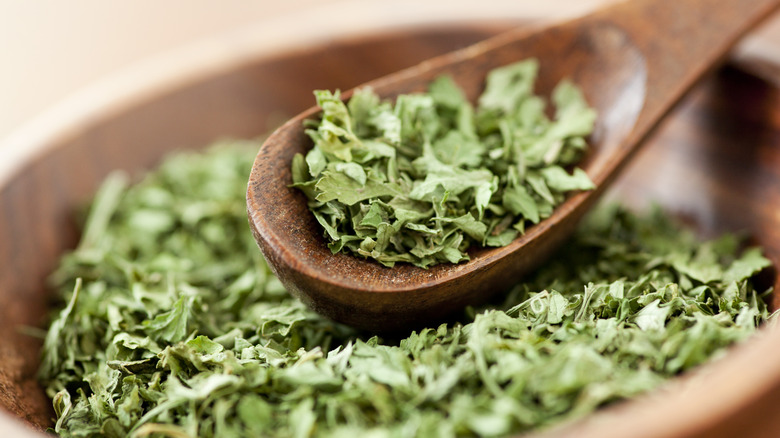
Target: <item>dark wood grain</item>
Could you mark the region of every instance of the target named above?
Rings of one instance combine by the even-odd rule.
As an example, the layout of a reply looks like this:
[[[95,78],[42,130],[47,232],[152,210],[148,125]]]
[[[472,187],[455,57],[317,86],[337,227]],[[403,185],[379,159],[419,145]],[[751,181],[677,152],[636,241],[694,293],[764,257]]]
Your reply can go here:
[[[409,30],[403,34],[388,34],[346,41],[337,41],[272,58],[251,58],[229,71],[210,75],[169,89],[108,115],[101,113],[61,132],[54,132],[44,153],[0,185],[0,431],[11,414],[39,430],[52,425],[49,404],[34,379],[40,343],[19,333],[19,325],[41,326],[45,322],[49,300],[44,281],[62,252],[76,243],[75,213],[111,169],[120,168],[136,171],[152,167],[164,154],[175,149],[202,147],[213,139],[226,136],[250,137],[263,133],[278,110],[293,114],[312,104],[312,88],[346,88],[481,39],[508,26],[504,24],[478,29],[458,27],[435,30]],[[766,249],[776,266],[780,266],[780,90],[774,85],[732,68],[718,73],[699,86],[662,125],[624,172],[609,195],[640,209],[655,201],[668,210],[691,219],[705,235],[728,230],[744,230]],[[545,436],[597,438],[622,437],[686,438],[701,437],[775,437],[780,427],[780,348],[780,329],[767,327],[759,337],[729,353],[724,359],[671,384],[668,389],[549,432]],[[780,80],[780,59],[765,59],[759,71]],[[31,432],[18,436],[43,437],[43,433]],[[774,293],[776,309],[780,294]]]
[[[101,114],[69,129],[44,146],[46,152],[0,186],[0,407],[39,429],[49,426],[53,415],[49,402],[35,380],[41,342],[20,332],[22,326],[43,327],[50,305],[45,279],[64,250],[76,246],[76,213],[92,195],[104,177],[114,168],[135,172],[150,168],[166,154],[179,149],[197,149],[223,137],[251,138],[267,133],[282,114],[292,115],[308,107],[312,99],[311,90],[319,88],[349,88],[375,77],[409,66],[436,55],[460,48],[507,28],[506,24],[494,23],[460,29],[456,32],[443,29],[421,29],[331,42],[271,58],[249,59],[237,67],[190,84],[181,84],[114,114]]]
[[[560,79],[570,77],[582,90],[599,115],[590,143],[592,151],[581,165],[597,186],[596,190],[572,195],[549,217],[505,247],[470,250],[471,261],[455,265],[445,263],[425,270],[404,263],[389,269],[373,261],[341,253],[334,256],[324,243],[323,233],[308,209],[304,196],[291,187],[290,167],[294,154],[307,152],[312,143],[303,132],[302,121],[315,115],[318,109],[311,108],[276,130],[259,151],[250,180],[247,197],[250,223],[259,245],[278,277],[293,294],[321,313],[341,322],[371,330],[382,331],[402,330],[434,322],[468,304],[477,304],[489,298],[489,291],[504,291],[521,275],[538,266],[571,233],[580,217],[590,208],[659,121],[705,73],[718,63],[742,34],[780,4],[777,0],[695,0],[675,1],[641,0],[618,4],[582,18],[532,32],[517,30],[367,84],[386,99],[405,93],[423,91],[435,77],[446,73],[462,86],[467,96],[474,100],[482,88],[488,70],[530,57],[538,58],[541,67],[536,91],[546,96]]]
[[[659,128],[606,196],[641,211],[655,204],[693,224],[703,237],[713,237],[726,231],[743,232],[764,249],[775,267],[765,272],[767,284],[774,284],[773,308],[777,310],[780,298],[777,270],[780,265],[780,218],[777,207],[780,203],[780,91],[771,85],[732,66],[718,72],[699,85]],[[780,418],[777,414],[780,401],[780,357],[777,346],[780,341],[780,327],[772,326],[745,345],[736,348],[723,360],[672,383],[666,390],[610,409],[590,419],[557,428],[544,436],[560,438],[617,438],[629,436],[636,438],[690,438],[775,437],[780,429]]]

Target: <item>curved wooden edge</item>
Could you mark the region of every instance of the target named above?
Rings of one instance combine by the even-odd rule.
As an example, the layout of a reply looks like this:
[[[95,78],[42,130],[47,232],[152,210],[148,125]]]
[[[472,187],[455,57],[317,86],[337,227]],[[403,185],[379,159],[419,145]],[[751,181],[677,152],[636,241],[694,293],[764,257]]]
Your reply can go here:
[[[776,348],[780,340],[780,325],[772,323],[743,343],[733,347],[724,355],[711,363],[702,366],[680,378],[669,381],[656,390],[625,403],[601,411],[584,419],[561,425],[537,436],[541,438],[620,438],[630,436],[636,438],[723,438],[741,436],[739,428],[752,420],[759,420],[766,425],[769,436],[780,427],[780,417],[768,418],[765,413],[776,411],[778,406],[764,402],[776,399],[780,382],[780,349]],[[751,429],[749,436],[764,436]],[[760,375],[761,379],[753,378]]]
[[[70,136],[109,113],[115,113],[152,98],[173,85],[195,81],[243,62],[247,57],[256,58],[307,45],[317,41],[297,17],[287,17],[270,28],[281,31],[270,40],[262,25],[218,37],[148,61],[90,87],[55,106],[8,137],[0,146],[0,186],[5,184],[28,163],[46,152],[53,139],[59,139]],[[767,368],[760,365],[779,360],[776,346],[780,340],[780,329],[774,327],[762,336],[749,341],[718,363],[699,370],[679,384],[683,388],[677,399],[686,401],[685,384],[691,389],[702,388],[702,382],[729,364],[748,367],[751,371],[760,372]],[[404,25],[456,24],[475,19],[512,19],[514,13],[500,9],[510,4],[516,7],[518,2],[501,2],[493,9],[491,3],[479,2],[480,11],[492,10],[493,15],[472,15],[472,10],[459,8],[447,2],[448,6],[456,7],[443,10],[455,12],[440,22],[435,15],[417,23],[389,23],[383,18],[368,18],[372,34]],[[610,421],[609,417],[621,417],[635,410],[641,411],[664,404],[652,399],[666,396],[667,392],[651,394],[617,409],[597,414],[590,419],[578,424],[575,430],[566,425],[543,436],[582,436],[595,430],[593,426]],[[757,61],[764,65],[761,71],[754,70],[752,63],[746,69],[776,83],[780,83],[780,64],[780,56],[773,42],[753,37],[741,46],[748,46],[754,41],[764,41],[768,51],[753,50],[751,61]],[[0,436],[41,437],[47,436],[28,427],[21,420],[0,409]],[[573,8],[560,11],[558,2],[532,18],[544,19],[581,14],[602,2],[597,0],[589,1],[572,0],[567,2]],[[326,31],[320,35],[330,38],[344,37],[350,32],[338,22]],[[299,33],[303,30],[307,37],[296,40],[295,44],[284,44],[278,36]],[[224,54],[227,41],[233,41],[242,46],[242,50]],[[642,434],[638,424],[629,429],[616,428],[613,436],[625,436],[619,434],[621,430],[631,430],[637,434]],[[755,400],[762,388],[749,388],[745,395]],[[773,381],[780,382],[780,370],[768,369]],[[679,382],[673,382],[667,390],[673,392]],[[529,17],[515,10],[516,18]],[[668,420],[653,416],[647,418],[664,422]],[[672,421],[667,429],[673,433]],[[717,394],[725,395],[729,391],[722,391]]]
[[[598,187],[595,191],[576,193],[558,206],[549,218],[532,227],[506,247],[473,249],[471,261],[461,264],[441,264],[424,269],[401,263],[391,270],[372,261],[341,254],[332,254],[323,244],[319,227],[309,213],[299,192],[289,187],[291,162],[295,153],[305,153],[310,142],[303,133],[302,122],[319,110],[312,106],[274,132],[260,149],[252,170],[247,196],[251,226],[261,248],[283,283],[299,298],[328,317],[363,329],[384,331],[404,329],[435,318],[441,318],[468,304],[476,304],[489,298],[487,291],[505,291],[508,280],[539,265],[550,252],[574,229],[577,220],[604,190],[612,166],[604,165],[611,153],[596,154],[583,167]],[[522,29],[508,32],[361,85],[370,87],[383,97],[423,89],[430,80],[444,72],[450,73],[470,97],[479,93],[487,66],[503,65],[526,56],[538,57],[543,68],[537,88],[544,95],[559,79],[575,72],[574,82],[588,84],[591,102],[601,115],[594,149],[610,150],[618,147],[632,127],[641,108],[646,74],[641,56],[619,28],[607,26],[593,27],[572,21],[545,26],[541,35]],[[604,70],[615,72],[607,81]]]
[[[777,403],[780,398],[780,356],[780,322],[773,320],[745,342],[731,348],[722,356],[710,363],[702,366],[680,378],[667,382],[660,388],[627,402],[598,412],[586,418],[559,425],[535,436],[542,438],[619,438],[629,436],[637,438],[725,438],[739,436],[762,437],[776,437],[780,432],[780,420]],[[780,46],[764,32],[743,40],[729,59],[734,66],[775,86],[780,86]],[[761,422],[763,429],[749,428],[753,422]],[[776,278],[774,287],[776,291],[780,285],[780,278]],[[775,293],[775,307],[778,301]]]
[[[323,41],[340,40],[406,28],[461,25],[477,26],[497,21],[547,21],[582,15],[595,7],[618,0],[557,0],[548,4],[530,4],[504,0],[488,3],[434,1],[421,4],[411,0],[404,0],[390,4],[357,0],[341,1],[337,7],[329,4],[260,22],[153,57],[97,82],[53,106],[0,141],[0,186],[36,157],[44,153],[51,139],[68,137],[96,120],[148,100],[164,91],[222,72],[251,60],[296,51]],[[345,27],[342,10],[349,10],[353,20]]]
[[[638,438],[725,438],[739,436],[762,437],[776,437],[780,432],[780,420],[777,403],[780,398],[780,356],[780,322],[774,319],[748,340],[731,348],[722,356],[680,378],[669,381],[660,388],[626,403],[606,409],[583,419],[560,425],[537,435],[541,438],[619,438],[627,436]],[[743,40],[729,60],[734,66],[775,86],[780,86],[780,47],[765,32]],[[750,429],[750,423],[759,422],[764,426],[761,430]],[[776,278],[774,288],[779,291],[780,278]],[[775,309],[777,305],[777,291],[775,297]]]
[[[527,22],[581,14],[607,0],[559,0],[550,5],[525,5],[509,0],[480,5],[470,3],[430,2],[420,6],[416,1],[404,0],[382,8],[382,13],[377,15],[377,4],[360,0],[341,1],[341,7],[349,7],[356,21],[344,27],[340,10],[327,5],[258,23],[154,57],[98,82],[61,102],[17,130],[0,142],[0,187],[4,187],[29,165],[49,153],[52,146],[79,135],[90,127],[172,91],[252,62],[305,50],[328,41],[348,41],[366,35],[379,35],[403,30],[455,26],[492,29],[496,23]],[[18,418],[0,408],[0,436],[17,436],[24,437],[43,436]]]

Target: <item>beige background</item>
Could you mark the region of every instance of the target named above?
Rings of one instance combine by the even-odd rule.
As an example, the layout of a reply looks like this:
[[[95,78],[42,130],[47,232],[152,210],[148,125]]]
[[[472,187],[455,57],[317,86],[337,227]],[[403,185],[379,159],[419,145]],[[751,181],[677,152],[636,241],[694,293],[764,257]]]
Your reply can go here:
[[[25,145],[37,144],[35,134],[43,135],[99,108],[109,107],[108,101],[122,95],[116,90],[125,89],[125,98],[146,88],[135,84],[144,81],[162,84],[168,72],[180,72],[182,65],[209,68],[196,62],[205,58],[204,52],[230,60],[236,52],[253,53],[282,50],[329,36],[370,32],[378,27],[410,26],[422,23],[520,18],[547,19],[581,14],[599,4],[613,0],[480,0],[254,0],[0,0],[0,184],[36,152],[23,151]],[[0,437],[30,436],[29,431],[18,421],[0,409]]]
[[[101,96],[101,91],[132,83],[132,79],[145,76],[126,72],[147,72],[158,66],[184,59],[190,49],[219,51],[256,50],[261,42],[266,50],[282,50],[289,46],[334,34],[369,32],[377,27],[405,26],[431,22],[468,21],[519,17],[547,19],[581,14],[596,6],[613,0],[432,0],[254,0],[0,0],[0,153],[0,181],[5,162],[14,161],[14,145],[25,143],[12,141],[35,132],[36,127],[79,107],[78,103]],[[777,51],[780,44],[780,23],[776,20],[759,35],[741,46],[742,53]],[[0,436],[14,436],[20,426],[0,411]]]
[[[545,2],[526,0],[507,0],[480,2],[454,0],[446,1],[303,0],[165,0],[106,1],[102,0],[0,0],[0,97],[0,142],[12,132],[53,106],[71,98],[81,90],[139,64],[189,46],[228,34],[249,33],[276,27],[288,35],[270,36],[269,43],[281,42],[295,30],[305,33],[304,23],[296,24],[297,17],[321,27],[361,28],[361,22],[416,22],[473,19],[508,16],[532,16],[543,17],[579,14],[606,0],[549,0]],[[320,15],[325,22],[316,22]]]
[[[375,0],[138,0],[129,1],[79,0],[0,0],[0,97],[0,144],[13,132],[50,108],[78,95],[79,91],[128,69],[183,48],[231,34],[249,33],[278,28],[278,36],[269,31],[269,44],[280,43],[296,32],[305,33],[312,23],[324,29],[360,29],[362,22],[375,23],[379,22],[412,24],[422,22],[521,16],[542,17],[558,17],[581,14],[594,7],[615,0],[488,0],[475,2],[470,0],[383,1]],[[770,39],[780,41],[780,30]],[[317,16],[325,17],[319,23]]]
[[[469,0],[384,1],[374,0],[149,0],[117,1],[91,0],[0,0],[0,97],[0,143],[12,132],[56,104],[73,97],[78,91],[155,57],[162,57],[178,49],[230,34],[249,33],[277,27],[288,35],[269,36],[269,44],[282,43],[295,31],[306,32],[308,23],[327,28],[359,29],[362,21],[412,24],[422,22],[521,16],[542,17],[558,17],[581,14],[596,6],[613,0],[489,0],[476,2]],[[297,16],[305,18],[298,24]]]

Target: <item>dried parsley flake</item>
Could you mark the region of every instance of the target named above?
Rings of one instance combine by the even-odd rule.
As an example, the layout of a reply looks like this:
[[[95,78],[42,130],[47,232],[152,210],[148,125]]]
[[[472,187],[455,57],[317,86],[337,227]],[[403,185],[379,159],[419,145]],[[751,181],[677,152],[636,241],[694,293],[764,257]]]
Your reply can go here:
[[[570,242],[545,267],[506,294],[504,302],[466,311],[461,321],[432,327],[393,340],[367,335],[324,319],[287,294],[262,259],[248,228],[245,210],[246,181],[258,143],[246,142],[173,157],[135,186],[119,175],[109,178],[95,199],[79,248],[65,257],[53,278],[64,306],[52,322],[44,347],[40,378],[54,404],[57,434],[68,437],[126,436],[215,437],[254,436],[283,437],[423,437],[504,436],[580,417],[598,408],[644,392],[718,355],[724,348],[749,336],[769,315],[764,300],[766,292],[755,290],[750,277],[770,264],[756,248],[739,253],[739,239],[730,235],[706,243],[672,225],[660,212],[638,217],[618,208],[602,208],[590,216]]]
[[[475,109],[451,78],[443,76],[431,83],[428,93],[399,95],[394,106],[381,100],[371,89],[357,90],[346,105],[341,101],[339,92],[315,91],[316,99],[322,110],[321,120],[311,122],[307,132],[315,144],[305,156],[298,154],[292,164],[293,183],[308,196],[310,209],[323,228],[332,252],[347,251],[391,267],[397,262],[407,262],[423,268],[443,262],[456,263],[467,260],[469,246],[505,246],[525,230],[526,223],[535,224],[549,216],[568,191],[593,189],[593,184],[584,171],[576,167],[571,174],[565,168],[579,160],[586,148],[585,137],[592,132],[596,112],[588,107],[580,91],[571,82],[562,81],[551,94],[556,116],[551,121],[545,113],[545,101],[532,93],[539,64],[533,59],[494,69],[487,77],[485,89]]]

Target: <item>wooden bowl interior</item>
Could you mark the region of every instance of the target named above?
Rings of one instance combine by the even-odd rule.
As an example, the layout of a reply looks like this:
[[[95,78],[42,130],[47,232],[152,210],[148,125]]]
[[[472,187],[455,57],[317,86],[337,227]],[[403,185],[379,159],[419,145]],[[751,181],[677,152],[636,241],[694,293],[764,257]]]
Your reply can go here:
[[[344,89],[477,41],[507,28],[506,23],[480,27],[457,26],[435,29],[415,29],[352,40],[337,40],[279,56],[248,59],[234,68],[177,85],[146,100],[88,120],[62,133],[54,133],[43,147],[46,152],[22,167],[0,187],[0,408],[0,427],[10,413],[39,431],[53,424],[50,404],[35,380],[40,342],[20,332],[22,326],[44,327],[51,302],[45,279],[63,252],[76,244],[77,232],[74,212],[87,201],[109,171],[120,168],[135,172],[152,167],[164,154],[176,149],[196,149],[222,137],[252,138],[266,132],[281,115],[291,116],[313,104],[313,88]],[[657,133],[620,180],[612,196],[639,208],[653,201],[674,212],[690,217],[708,234],[726,230],[745,230],[764,246],[776,265],[780,260],[780,217],[773,206],[780,195],[780,93],[771,85],[732,68],[722,72],[697,88]],[[604,100],[605,107],[616,95],[592,98]],[[541,87],[552,88],[546,81]]]
[[[470,248],[471,262],[459,264],[441,264],[423,269],[401,262],[390,270],[373,261],[343,253],[332,254],[326,244],[321,227],[310,213],[304,195],[293,186],[290,168],[295,155],[308,153],[312,145],[303,127],[308,119],[317,117],[318,108],[313,107],[290,121],[270,136],[258,153],[249,182],[248,201],[250,224],[260,247],[278,276],[289,291],[312,308],[334,320],[365,329],[385,332],[406,330],[446,318],[466,306],[479,304],[508,287],[507,279],[532,269],[565,237],[565,233],[557,232],[535,239],[545,228],[555,226],[560,230],[573,229],[575,215],[567,218],[557,214],[508,245],[500,248]],[[626,141],[644,104],[647,73],[644,58],[622,29],[608,25],[594,27],[576,21],[529,34],[523,29],[515,30],[454,53],[427,61],[423,64],[364,84],[388,101],[402,94],[424,92],[432,81],[443,75],[449,76],[475,105],[485,86],[486,76],[494,69],[532,58],[538,60],[539,70],[534,92],[549,102],[557,85],[565,78],[576,83],[599,115],[594,132],[589,139],[590,152],[580,164],[598,187],[611,176],[617,152],[625,153],[630,146]],[[570,198],[560,211],[573,207],[579,201]],[[547,104],[548,113],[553,116],[553,105]]]
[[[45,281],[62,252],[75,246],[77,240],[76,211],[87,202],[105,176],[114,168],[136,172],[150,168],[166,154],[174,150],[201,148],[220,138],[253,138],[266,133],[284,117],[291,116],[314,104],[312,89],[347,88],[480,40],[505,27],[492,26],[452,29],[419,29],[408,32],[393,32],[366,38],[336,41],[269,58],[248,59],[236,68],[175,87],[148,100],[73,128],[66,135],[54,136],[44,154],[22,168],[0,188],[0,343],[0,407],[40,429],[51,425],[52,414],[49,402],[35,381],[40,342],[20,333],[20,326],[44,327],[51,302]]]

